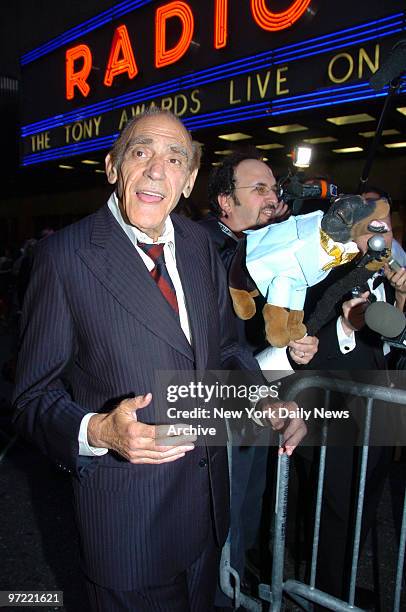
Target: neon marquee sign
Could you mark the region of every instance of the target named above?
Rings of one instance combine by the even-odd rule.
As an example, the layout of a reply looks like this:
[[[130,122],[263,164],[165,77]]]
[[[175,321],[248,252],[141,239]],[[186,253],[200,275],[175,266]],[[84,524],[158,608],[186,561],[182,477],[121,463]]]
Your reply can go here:
[[[181,0],[175,0],[158,7],[155,13],[155,39],[154,62],[156,70],[177,63],[188,51],[191,45],[195,29],[194,14],[189,4]],[[115,28],[102,83],[107,87],[112,87],[115,77],[124,74],[131,80],[137,76],[138,70],[135,53],[130,36],[125,23]],[[87,97],[91,90],[88,78],[93,66],[92,50],[88,45],[81,43],[66,50],[66,98],[71,101],[76,97]],[[263,30],[269,32],[279,32],[292,26],[303,16],[312,0],[293,0],[287,9],[274,13],[268,6],[270,0],[250,0],[250,13],[255,23]],[[216,50],[226,48],[228,39],[228,0],[214,0],[213,48]],[[174,44],[168,46],[167,35],[168,22],[175,20],[181,31]]]

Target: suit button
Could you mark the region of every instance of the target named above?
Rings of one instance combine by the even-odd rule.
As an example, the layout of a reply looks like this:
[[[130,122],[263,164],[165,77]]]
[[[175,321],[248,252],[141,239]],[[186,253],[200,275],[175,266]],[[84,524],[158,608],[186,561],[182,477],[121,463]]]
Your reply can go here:
[[[201,458],[199,462],[199,466],[202,467],[202,468],[207,466],[207,459],[205,458]]]

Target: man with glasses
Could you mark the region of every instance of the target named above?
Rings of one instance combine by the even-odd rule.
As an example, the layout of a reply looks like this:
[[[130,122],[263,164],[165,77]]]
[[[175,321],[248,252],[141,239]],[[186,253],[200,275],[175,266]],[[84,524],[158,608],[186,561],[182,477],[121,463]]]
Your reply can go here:
[[[246,154],[237,152],[223,159],[222,164],[214,169],[209,178],[208,192],[211,212],[201,223],[207,230],[215,244],[227,271],[229,270],[238,243],[244,239],[244,231],[284,220],[289,214],[287,204],[278,200],[276,180],[270,167],[253,154]],[[231,500],[231,564],[243,578],[245,562],[245,551],[256,548],[261,519],[262,499],[265,490],[268,448],[263,439],[257,446],[234,446],[232,457],[233,470]],[[256,299],[256,314],[246,322],[236,318],[240,343],[249,348],[255,354],[267,347],[264,331],[262,310],[266,300],[259,295]],[[317,338],[306,337],[296,342],[291,342],[288,349],[291,357],[298,363],[305,364],[309,362],[317,350]],[[279,370],[291,369],[285,349],[275,349],[275,363],[266,367]],[[218,592],[215,600],[219,607],[231,606],[230,600]]]
[[[243,238],[245,230],[258,228],[276,222],[284,221],[289,215],[288,205],[278,200],[276,180],[270,167],[253,153],[247,154],[236,152],[225,158],[220,166],[214,169],[209,179],[209,200],[211,212],[201,223],[209,233],[219,252],[226,269],[228,271],[238,243]],[[263,327],[262,310],[265,300],[260,297],[256,300],[263,303],[256,310],[256,315],[248,321],[238,323],[240,341],[248,343],[254,353],[267,346]],[[317,339],[310,337],[306,337],[298,341],[289,343],[289,357],[298,364],[307,364],[317,351]],[[280,369],[290,368],[285,349],[275,352],[278,362],[276,367]]]

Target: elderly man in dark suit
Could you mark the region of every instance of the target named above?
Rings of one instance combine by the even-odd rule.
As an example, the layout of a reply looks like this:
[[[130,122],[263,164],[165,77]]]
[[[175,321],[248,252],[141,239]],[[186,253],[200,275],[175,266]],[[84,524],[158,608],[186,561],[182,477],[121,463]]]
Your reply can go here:
[[[182,194],[189,197],[199,166],[199,150],[180,121],[170,113],[158,111],[134,118],[124,130],[106,159],[107,179],[117,189],[100,211],[52,236],[38,247],[22,318],[22,339],[15,396],[17,430],[35,441],[41,450],[72,473],[83,565],[92,610],[116,612],[122,610],[157,612],[209,611],[212,606],[218,568],[219,553],[228,529],[228,483],[226,451],[223,447],[196,446],[187,437],[178,444],[161,440],[152,394],[157,370],[216,370],[234,365],[249,369],[256,368],[252,359],[236,342],[224,270],[206,233],[192,222],[171,213]],[[292,420],[284,431],[286,450],[290,452],[303,435],[303,423]]]

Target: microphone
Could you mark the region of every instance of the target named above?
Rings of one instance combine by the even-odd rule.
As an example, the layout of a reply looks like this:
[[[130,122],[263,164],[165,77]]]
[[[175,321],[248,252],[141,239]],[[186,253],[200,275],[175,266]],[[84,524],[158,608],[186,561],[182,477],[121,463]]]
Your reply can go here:
[[[367,251],[358,262],[357,267],[363,267],[371,261],[375,260],[377,261],[381,261],[383,257],[387,257],[389,252],[386,248],[386,244],[383,236],[378,234],[370,237],[367,242],[368,249]],[[392,271],[397,272],[403,268],[398,261],[393,258],[391,255],[387,261],[389,266]],[[354,295],[353,297],[359,297]]]
[[[362,257],[357,264],[357,267],[363,267],[371,261],[376,260],[380,261],[382,257],[386,256],[387,252],[386,248],[386,244],[383,236],[378,234],[370,237],[367,242],[368,250]]]
[[[374,90],[378,91],[398,77],[406,70],[406,38],[397,42],[393,47],[388,56],[381,66],[370,79],[369,83]]]
[[[389,303],[379,301],[372,304],[365,310],[365,320],[366,324],[371,330],[376,332],[381,335],[382,339],[394,347],[406,349],[406,319],[404,313]]]

